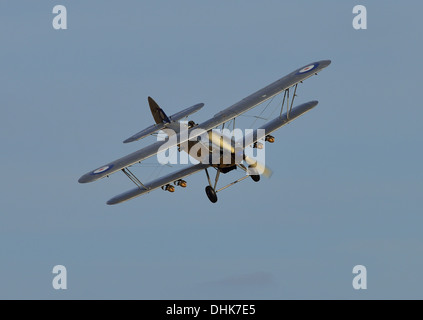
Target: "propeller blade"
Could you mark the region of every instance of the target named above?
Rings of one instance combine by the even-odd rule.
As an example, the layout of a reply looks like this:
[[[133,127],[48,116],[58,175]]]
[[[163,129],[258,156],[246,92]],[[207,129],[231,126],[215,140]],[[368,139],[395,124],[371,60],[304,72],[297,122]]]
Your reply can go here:
[[[270,178],[273,173],[273,171],[268,167],[262,163],[259,162],[245,155],[244,159],[249,166],[247,172],[251,175],[262,175],[266,177],[266,178]]]

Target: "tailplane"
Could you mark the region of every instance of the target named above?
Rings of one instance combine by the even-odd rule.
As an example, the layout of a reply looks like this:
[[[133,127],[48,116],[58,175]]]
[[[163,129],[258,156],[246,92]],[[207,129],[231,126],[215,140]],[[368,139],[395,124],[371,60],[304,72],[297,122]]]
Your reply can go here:
[[[196,112],[201,109],[204,105],[203,103],[199,103],[176,113],[168,117],[164,112],[152,98],[148,96],[148,102],[154,119],[156,123],[137,133],[124,141],[124,143],[127,143],[139,140],[147,136],[169,127],[171,123],[176,122]],[[191,122],[195,124],[192,120]]]

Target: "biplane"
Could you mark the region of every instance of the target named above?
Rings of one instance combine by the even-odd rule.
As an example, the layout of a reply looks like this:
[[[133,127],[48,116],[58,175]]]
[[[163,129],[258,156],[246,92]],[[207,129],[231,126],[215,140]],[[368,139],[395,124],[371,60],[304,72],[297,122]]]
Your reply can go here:
[[[260,148],[264,142],[274,143],[275,139],[270,134],[309,111],[317,105],[319,101],[311,101],[292,107],[296,96],[298,85],[311,76],[316,75],[330,64],[331,60],[324,60],[308,64],[296,70],[216,114],[211,118],[197,125],[194,121],[180,121],[203,108],[204,104],[200,103],[185,109],[168,117],[163,110],[152,98],[148,96],[148,101],[153,118],[156,123],[126,139],[124,143],[136,141],[159,132],[164,132],[168,137],[163,141],[158,141],[130,154],[104,165],[85,174],[79,179],[79,183],[89,183],[108,176],[121,170],[137,187],[114,197],[107,201],[109,205],[121,203],[160,188],[173,193],[178,186],[183,188],[187,187],[186,177],[201,171],[205,171],[208,184],[205,188],[206,195],[212,203],[218,202],[217,193],[249,177],[256,182],[260,181],[260,176],[271,176],[271,170],[262,163],[247,155],[246,148]],[[130,171],[130,167],[164,151],[172,147],[177,147],[179,152],[185,152],[197,160],[196,164],[189,165],[179,170],[146,183],[142,182]],[[232,120],[235,128],[235,119],[246,112],[281,93],[284,93],[279,116],[252,131],[249,135],[237,139],[214,131],[220,126],[223,127]],[[217,184],[221,173],[225,174],[239,168],[246,173],[242,177],[223,187],[217,188]],[[209,173],[210,169],[215,169],[216,173],[213,183]],[[229,162],[227,156],[223,160],[223,154],[229,155]],[[216,160],[216,153],[218,161],[211,161],[212,156]],[[286,112],[283,111],[286,104]],[[208,138],[206,143],[204,137]]]

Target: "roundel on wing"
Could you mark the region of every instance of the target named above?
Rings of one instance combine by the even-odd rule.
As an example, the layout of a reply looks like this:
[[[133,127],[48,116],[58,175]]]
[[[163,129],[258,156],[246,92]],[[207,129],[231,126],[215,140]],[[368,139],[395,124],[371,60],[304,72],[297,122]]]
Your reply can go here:
[[[313,64],[309,65],[301,69],[296,73],[297,75],[306,73],[311,71],[315,69],[318,65],[319,64]]]
[[[97,169],[92,172],[92,174],[99,174],[104,172],[108,170],[114,166],[112,165],[108,166],[104,166]]]

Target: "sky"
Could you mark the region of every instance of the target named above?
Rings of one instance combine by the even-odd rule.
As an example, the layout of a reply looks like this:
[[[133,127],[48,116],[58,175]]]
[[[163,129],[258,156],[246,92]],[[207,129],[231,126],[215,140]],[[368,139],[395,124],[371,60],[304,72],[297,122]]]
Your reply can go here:
[[[0,299],[423,299],[422,173],[421,90],[422,25],[420,14],[423,4],[417,1],[281,1],[143,1],[22,0],[0,2],[0,103],[1,109],[0,126],[2,177],[0,184]],[[86,185],[76,181],[85,173],[155,141],[153,137],[125,145],[121,141],[153,123],[146,99],[151,95],[169,115],[201,101],[206,106],[190,118],[198,123],[307,63],[330,58],[332,65],[300,85],[296,104],[318,99],[319,106],[275,133],[276,142],[266,147],[266,161],[274,175],[255,184],[250,178],[220,193],[217,204],[210,203],[204,191],[207,181],[203,172],[187,178],[188,187],[172,194],[159,190],[119,205],[107,206],[106,200],[134,186],[122,173]],[[133,170],[142,181],[148,181],[178,168],[154,168],[155,157]],[[367,30],[354,30],[352,8],[359,3],[367,8]],[[54,30],[52,7],[61,4],[67,8],[67,30]],[[52,285],[54,265],[67,267],[67,290],[55,290]],[[352,285],[355,265],[365,265],[367,272],[367,290],[355,290]],[[236,180],[242,173],[233,171],[222,178],[222,183]],[[251,125],[252,117],[240,117],[240,124]],[[247,114],[251,116],[261,113],[259,108]]]

